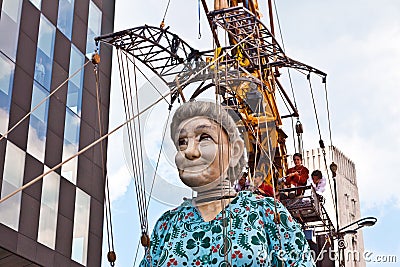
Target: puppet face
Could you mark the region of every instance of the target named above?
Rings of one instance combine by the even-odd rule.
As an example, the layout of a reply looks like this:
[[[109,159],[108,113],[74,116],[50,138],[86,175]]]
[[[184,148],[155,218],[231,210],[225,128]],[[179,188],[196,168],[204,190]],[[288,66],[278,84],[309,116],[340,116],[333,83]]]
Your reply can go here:
[[[223,178],[227,177],[227,172],[230,162],[230,146],[227,133],[215,122],[210,120],[205,117],[195,117],[183,121],[179,126],[178,135],[175,141],[178,151],[175,157],[175,162],[178,169],[180,178],[184,184],[190,187],[197,187],[206,185],[214,181],[219,178]]]

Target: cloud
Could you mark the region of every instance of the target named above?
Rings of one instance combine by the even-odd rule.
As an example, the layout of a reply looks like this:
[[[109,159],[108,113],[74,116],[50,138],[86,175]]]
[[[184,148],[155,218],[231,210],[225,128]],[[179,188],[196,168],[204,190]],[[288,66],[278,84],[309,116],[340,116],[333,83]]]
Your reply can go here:
[[[129,185],[131,181],[131,176],[126,167],[122,166],[118,171],[114,172],[109,172],[108,176],[109,182],[110,201],[112,202],[116,200],[125,194]]]
[[[389,10],[391,6],[386,6],[382,9],[389,11],[384,15],[365,21],[365,14],[353,14],[357,17],[344,17],[350,26],[332,34],[317,35],[319,40],[307,40],[309,45],[299,46],[290,56],[294,57],[305,58],[307,62],[315,62],[314,66],[328,72],[328,87],[334,145],[344,152],[356,165],[358,184],[361,202],[368,207],[372,207],[392,202],[400,206],[400,198],[397,191],[398,178],[395,173],[400,149],[400,128],[397,122],[400,115],[400,106],[398,102],[400,95],[398,88],[400,81],[399,71],[400,53],[398,46],[400,42],[400,25],[398,17]],[[303,89],[297,83],[295,88],[302,121],[306,131],[304,139],[306,149],[317,146],[318,137],[309,94],[305,85]],[[325,102],[323,94],[317,100],[317,104],[324,142],[328,143]],[[314,84],[314,91],[318,96],[318,91],[323,91],[320,85]],[[313,25],[315,32],[323,32],[322,26]],[[357,18],[366,22],[364,27],[360,27],[360,23]],[[300,44],[305,41],[299,38]],[[339,24],[345,23],[340,19]],[[318,38],[313,35],[309,38]]]
[[[10,81],[9,81],[10,76],[13,72],[14,71],[14,67],[12,63],[10,63],[7,59],[7,61],[1,57],[0,58],[0,82],[3,78],[7,78],[9,80],[4,82],[8,83],[6,84],[1,84],[7,86]],[[0,88],[3,90],[5,90],[5,88]],[[8,92],[9,91],[5,92],[8,93]],[[8,86],[7,89],[8,91]],[[1,82],[3,83],[3,81]]]
[[[0,108],[0,134],[5,134],[7,132],[8,128],[9,116],[8,111],[2,108]]]
[[[357,40],[349,37],[339,40],[337,44],[347,47],[349,59],[355,63],[351,71],[354,79],[350,82],[350,88],[337,88],[349,99],[344,101],[349,105],[341,112],[338,107],[340,121],[344,122],[336,140],[343,144],[349,156],[356,164],[359,189],[362,201],[368,206],[380,205],[389,201],[394,198],[399,204],[400,200],[395,185],[398,179],[394,172],[398,157],[397,153],[400,149],[400,128],[396,122],[400,114],[400,107],[397,102],[400,97],[400,92],[397,86],[400,82],[398,74],[400,68],[398,64],[400,57],[400,53],[396,44],[400,43],[400,29],[397,24],[370,32],[365,39]]]

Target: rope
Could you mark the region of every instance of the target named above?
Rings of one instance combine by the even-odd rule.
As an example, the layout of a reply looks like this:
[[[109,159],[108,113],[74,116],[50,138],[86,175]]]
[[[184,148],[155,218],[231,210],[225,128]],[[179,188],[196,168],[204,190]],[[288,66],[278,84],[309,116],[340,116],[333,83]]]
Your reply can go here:
[[[137,154],[133,144],[133,135],[132,133],[134,130],[136,135],[136,129],[132,129],[132,123],[127,124],[129,146],[131,155],[131,161],[134,173],[135,178],[135,186],[138,204],[138,208],[142,233],[147,230],[147,225],[145,213],[145,199],[143,202],[143,187],[139,180],[140,172],[139,168],[136,163],[140,160],[137,158],[138,154]],[[120,70],[120,77],[123,94],[125,113],[126,118],[131,117],[134,112],[130,110],[129,100],[127,99],[132,99],[132,96],[128,97],[127,87],[131,88],[129,74],[128,75],[128,84],[125,78],[126,78],[125,71],[125,67],[122,61],[123,60],[121,50],[117,50],[119,68]],[[129,69],[127,66],[127,71]],[[133,120],[134,127],[135,124]]]
[[[322,140],[322,139],[320,127],[318,116],[317,110],[316,107],[314,95],[313,90],[311,83],[310,74],[307,75],[307,81],[308,79],[311,94],[313,105],[315,115],[318,131],[319,136],[320,140],[320,145]],[[323,148],[322,146],[321,148]]]
[[[39,103],[29,112],[22,118],[12,127],[4,134],[0,137],[0,141],[7,137],[8,134],[12,131],[34,112],[37,109],[48,99],[60,89],[61,89],[63,85],[64,85],[71,79],[81,71],[87,64],[91,62],[92,61],[88,61],[76,71],[69,77],[63,82],[47,96]]]
[[[332,134],[331,127],[330,112],[329,107],[328,96],[326,80],[323,81],[325,81],[324,84],[325,93],[326,105],[328,121],[329,134],[330,138],[331,152],[331,156],[333,162],[333,149]]]
[[[103,142],[101,142],[100,145],[101,156],[102,160],[101,161],[102,165],[103,175],[105,175],[106,195],[104,201],[105,201],[106,213],[107,235],[107,240],[108,244],[109,252],[115,252],[114,244],[113,231],[112,221],[111,208],[109,188],[108,178],[108,174],[106,169],[104,165],[104,153]],[[98,118],[99,132],[99,136],[103,135],[103,124],[101,118],[101,103],[100,86],[99,73],[98,64],[95,64],[94,70],[95,74],[96,92],[96,98]],[[113,266],[116,264],[111,260],[109,265]]]
[[[168,11],[171,0],[169,0],[165,11],[164,13],[163,20],[164,22],[167,12]]]
[[[276,168],[272,159],[271,145],[268,141],[268,152],[267,157],[269,161],[269,168],[267,174],[267,176],[270,171],[271,177],[271,181],[273,194],[274,206],[274,222],[276,226],[279,233],[279,238],[278,236],[280,249],[282,249],[282,240],[280,236],[281,235],[280,226],[280,222],[279,215],[277,207],[277,203],[275,185],[273,169],[274,165]],[[261,91],[264,92],[264,79],[261,66],[261,62],[260,49],[261,40],[258,40],[257,47],[257,54],[259,66],[258,72],[259,72],[261,83]],[[266,123],[266,127],[267,140],[270,140],[268,125],[267,121]],[[271,88],[271,93],[269,90],[268,85],[266,90],[273,95],[274,90]],[[273,81],[274,82],[275,82],[275,78],[272,72],[271,73]],[[266,111],[264,108],[263,116],[267,116]],[[260,148],[265,152],[265,151],[260,143]],[[258,130],[260,129],[259,125],[260,123],[258,119],[258,121]],[[257,30],[259,30],[258,27],[257,25]],[[258,143],[256,147],[257,149],[258,145]],[[259,143],[259,141],[256,142]],[[264,94],[263,97],[264,99]]]
[[[291,121],[292,135],[293,141],[293,145],[296,152],[296,145],[295,128],[293,118],[294,117],[290,117]],[[290,111],[291,112],[287,102],[285,99],[285,98],[282,93],[281,90],[278,90],[279,93],[287,110],[289,113],[290,115]]]
[[[220,62],[216,60],[214,66],[214,76],[216,80],[215,85],[215,103],[218,109],[219,125],[220,126],[217,138],[218,148],[219,166],[220,174],[224,167],[221,159],[224,151],[219,151],[221,138],[222,134],[222,127],[221,110],[222,108],[218,100],[219,92],[220,94],[221,80],[220,74],[218,71]],[[226,212],[224,206],[224,199],[221,199],[220,201],[222,209],[222,213],[221,213],[223,222],[226,218]],[[223,225],[222,233],[223,243],[228,234],[228,227]],[[227,246],[224,246],[224,260],[228,263],[228,255]],[[224,39],[225,45],[228,43],[227,38],[227,32],[224,33]],[[227,80],[227,67],[224,70],[224,76],[226,82]],[[217,49],[215,41],[214,42],[214,49]],[[220,182],[226,177],[220,177]],[[221,197],[223,193],[223,188],[221,188]],[[226,65],[226,57],[224,57],[225,63]]]
[[[200,22],[201,18],[201,13],[200,0],[198,0],[198,39],[201,39],[201,20]]]
[[[169,109],[169,111],[167,121],[163,130],[162,141],[160,147],[159,153],[157,159],[157,161],[152,182],[148,199],[148,203],[150,203],[150,201],[154,185],[158,168],[161,155],[164,142],[166,133],[167,127],[171,112],[171,109]],[[147,209],[149,206],[148,204]]]
[[[141,166],[140,164],[141,170],[141,183],[144,188],[144,172],[143,153],[142,142],[141,127],[140,118],[138,118],[138,132],[137,132],[135,128],[135,123],[134,126],[135,132],[136,146],[138,149],[137,143],[139,143],[140,158],[141,160],[140,159]],[[138,93],[137,79],[136,70],[136,63],[134,66],[134,78],[136,97],[136,108],[137,112],[139,110]],[[145,224],[146,230],[146,234],[148,234],[148,227],[147,212],[145,192],[143,189],[142,195],[144,207],[144,209],[145,215],[144,213],[145,220],[146,226]],[[139,138],[138,142],[137,139],[136,133],[138,133]],[[136,151],[138,151],[137,148]],[[129,71],[128,74],[129,76]]]
[[[133,266],[135,267],[136,265],[137,258],[140,245],[140,240],[137,245],[136,250],[134,261]]]
[[[170,2],[172,0],[169,0],[165,11],[164,14],[162,21],[160,25],[160,28],[164,28],[165,24],[166,23],[164,23],[167,12],[169,8]]]
[[[145,73],[141,71],[140,68],[137,67],[137,65],[131,58],[127,57],[128,60],[135,66],[136,66],[137,69],[150,84],[157,92],[160,96],[164,96],[162,94],[154,84],[147,76],[147,75],[143,74]],[[170,105],[170,103],[167,98],[164,97],[165,102],[169,105]],[[126,56],[127,55],[126,51],[122,50],[122,54],[123,52]]]
[[[111,208],[107,205],[108,201],[107,199],[109,199],[109,194],[105,194],[105,199],[104,204],[105,210],[106,222],[107,238],[107,242],[109,253],[112,249],[114,251],[112,247],[111,246],[111,242],[110,244],[112,237],[110,240],[110,232],[109,217],[109,213],[108,209]],[[106,176],[106,181],[107,191],[108,189],[108,181]]]
[[[331,195],[335,207],[335,211],[337,215],[337,207],[338,203],[334,200],[332,185],[330,181],[330,175],[329,173],[327,164],[325,147],[322,139],[319,121],[318,118],[314,96],[312,87],[311,83],[310,74],[308,74],[307,77],[309,84],[312,98],[315,115],[320,139],[319,143],[322,150],[324,161],[325,167],[327,171],[328,175],[328,181],[330,189]]]
[[[258,67],[258,71],[260,75],[260,83],[261,89],[260,87],[261,92],[263,92],[264,86],[263,82],[263,78],[261,70],[261,65],[260,48],[259,50],[260,44],[260,40],[258,40],[257,45],[257,51]],[[257,132],[256,139],[256,145],[254,163],[254,169],[253,173],[255,178],[257,164],[256,159],[258,157],[256,157],[258,150],[258,148],[259,144],[261,148],[261,145],[259,139],[259,135]],[[260,127],[260,120],[258,120],[257,123],[257,131],[259,131]],[[260,101],[259,101],[257,106],[256,109],[256,111],[258,107],[258,111],[260,111]],[[261,159],[261,154],[260,156],[260,161]],[[259,28],[256,25],[257,29]],[[267,128],[267,132],[268,134],[268,130]]]
[[[153,189],[154,185],[159,164],[160,158],[161,155],[164,142],[167,128],[168,123],[171,112],[171,109],[169,109],[168,118],[163,130],[162,140],[158,156],[153,178],[147,203],[149,204],[150,202]],[[133,266],[137,265],[136,264],[138,254],[140,243],[139,241],[138,243],[135,255],[134,262]],[[146,212],[148,211],[149,205],[147,205],[147,209]]]
[[[278,27],[282,43],[282,48],[285,53],[285,49],[286,50],[283,37],[281,26],[279,16],[277,9],[276,1],[274,0],[274,5],[275,15],[277,19],[278,25]],[[294,105],[297,111],[298,108],[297,105],[296,96],[295,98],[294,88],[291,75],[290,68],[287,68],[288,75],[293,99]],[[295,131],[293,123],[293,118],[292,120],[292,130],[294,146],[294,150],[296,151]],[[299,146],[300,148],[300,143]]]

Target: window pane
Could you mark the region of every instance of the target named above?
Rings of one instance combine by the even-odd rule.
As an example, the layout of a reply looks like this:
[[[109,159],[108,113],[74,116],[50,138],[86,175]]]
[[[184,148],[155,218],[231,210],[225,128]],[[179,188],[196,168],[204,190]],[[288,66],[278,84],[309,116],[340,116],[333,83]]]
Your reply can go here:
[[[7,37],[0,38],[0,50],[3,52],[15,62],[16,56],[19,30],[22,0],[3,0],[2,9],[0,20],[0,33],[7,33]]]
[[[71,258],[81,264],[86,265],[87,256],[88,234],[89,227],[90,205],[90,196],[80,189],[78,187],[76,193],[75,209],[74,222],[73,235],[72,250],[72,254]]]
[[[63,161],[67,159],[77,153],[79,148],[79,140],[80,122],[80,118],[68,108],[66,108],[65,128],[64,133],[64,141],[62,159]],[[76,180],[78,160],[77,157],[62,166],[61,171],[61,175],[76,185]]]
[[[73,20],[74,4],[74,0],[60,0],[59,3],[58,15],[58,19],[57,26],[60,30],[67,38],[71,40],[72,30]]]
[[[2,9],[2,11],[10,17],[14,22],[18,22],[20,20],[21,8],[22,0],[3,0]]]
[[[41,203],[46,205],[53,210],[58,210],[59,189],[60,179],[60,178],[58,174],[54,172],[50,172],[50,173],[45,176],[44,175],[42,189]],[[47,172],[49,168],[45,167],[45,172]]]
[[[57,213],[46,205],[41,205],[40,210],[40,215],[38,231],[38,242],[39,242],[53,249],[55,248],[56,231],[57,221]]]
[[[81,69],[68,83],[67,106],[80,117],[81,105],[82,91],[83,83],[84,69]],[[71,49],[70,65],[69,74],[70,77],[78,70],[83,66],[85,62],[85,58],[83,54],[72,44]]]
[[[3,181],[6,181],[13,186],[17,188],[22,186],[23,180],[24,169],[25,161],[25,152],[10,142],[7,142],[6,153],[4,167],[3,177]]]
[[[8,131],[9,113],[11,99],[11,95],[13,79],[15,65],[9,60],[0,53],[0,134],[3,134]]]
[[[76,157],[65,163],[61,168],[61,175],[71,182],[71,183],[76,184],[77,174],[78,161],[78,157]],[[64,161],[74,155],[78,152],[78,145],[69,143],[68,141],[64,140],[63,152],[62,157],[62,161]]]
[[[55,248],[56,233],[57,219],[58,208],[59,190],[60,180],[59,175],[53,172],[50,173],[43,178],[42,192],[39,225],[38,232],[38,242],[39,242],[53,249]]]
[[[55,33],[55,27],[44,17],[46,16],[41,15],[40,25],[39,27],[38,44],[38,48],[40,48],[49,58],[53,58],[54,45]]]
[[[39,0],[30,0],[30,2],[40,10],[41,10],[41,2],[43,1]]]
[[[48,109],[49,100],[47,100],[42,104],[34,111],[30,117],[27,145],[27,152],[36,157],[39,161],[44,162],[47,127]],[[31,110],[50,94],[35,83],[33,89],[32,97]]]
[[[38,45],[35,66],[35,72],[34,76],[37,82],[44,86],[48,90],[50,90],[51,79],[53,59],[54,48],[55,28],[42,14],[39,28]]]
[[[101,33],[101,25],[102,13],[98,7],[91,1],[90,2],[89,10],[88,23],[87,41],[86,50],[86,55],[89,59],[95,50],[95,43],[94,39],[95,37],[100,35]]]
[[[22,186],[23,180],[24,169],[25,159],[25,153],[20,149],[14,145],[10,142],[7,142],[2,185],[1,194],[1,198],[2,198],[13,192]],[[15,195],[4,202],[0,206],[0,222],[4,224],[17,231],[18,229],[19,219],[21,200],[21,191]]]
[[[19,222],[19,218],[21,202],[21,192],[20,192],[8,199],[0,205],[0,223],[1,223],[15,230],[16,231],[18,231]],[[8,195],[18,189],[18,188],[12,185],[5,181],[3,181],[2,185],[2,189],[1,198],[2,198]]]
[[[67,140],[70,144],[78,146],[79,144],[79,140],[80,122],[80,118],[70,110],[67,107],[66,111],[65,126],[64,135],[64,139]]]
[[[34,108],[46,98],[49,94],[49,92],[41,88],[38,84],[34,83],[33,88],[31,106],[31,110]],[[41,121],[45,123],[47,121],[48,111],[49,99],[48,99],[43,103],[34,111],[31,113],[34,115]]]

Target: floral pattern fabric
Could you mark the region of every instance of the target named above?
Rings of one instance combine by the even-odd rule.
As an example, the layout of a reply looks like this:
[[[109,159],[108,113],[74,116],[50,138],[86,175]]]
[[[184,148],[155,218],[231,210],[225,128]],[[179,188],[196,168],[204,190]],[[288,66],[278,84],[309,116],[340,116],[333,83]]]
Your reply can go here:
[[[280,216],[280,224],[274,223],[274,202],[272,198],[259,196],[247,191],[242,191],[234,198],[230,204],[211,221],[205,222],[190,200],[186,200],[183,204],[176,208],[163,214],[154,227],[150,247],[140,265],[141,267],[154,266],[209,266],[228,267],[251,266],[314,266],[309,247],[300,226],[296,223],[281,203],[277,201],[277,210]]]

